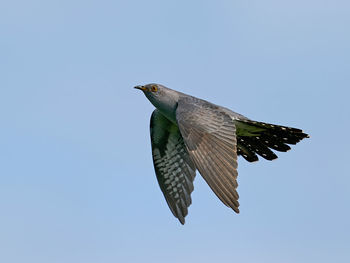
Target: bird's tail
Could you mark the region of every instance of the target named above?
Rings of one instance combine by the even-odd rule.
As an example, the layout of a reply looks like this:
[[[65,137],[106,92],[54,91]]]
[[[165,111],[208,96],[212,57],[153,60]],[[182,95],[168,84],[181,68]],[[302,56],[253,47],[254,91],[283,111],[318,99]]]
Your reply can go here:
[[[257,154],[268,160],[272,160],[277,158],[277,156],[271,149],[282,152],[285,152],[291,149],[288,143],[293,145],[310,136],[299,129],[283,126],[248,120],[236,120],[237,132],[237,154],[243,156],[247,161],[251,162],[259,160]]]

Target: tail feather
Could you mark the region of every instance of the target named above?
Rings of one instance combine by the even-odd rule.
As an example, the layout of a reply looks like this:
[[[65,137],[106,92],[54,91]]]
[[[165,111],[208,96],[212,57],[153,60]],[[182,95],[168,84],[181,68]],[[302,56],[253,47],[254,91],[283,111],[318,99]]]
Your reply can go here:
[[[276,159],[277,157],[277,155],[273,152],[263,143],[255,137],[240,137],[238,141],[238,147],[240,147],[240,145],[243,145],[249,149],[250,151],[259,155],[265,159],[270,160]]]
[[[258,158],[254,151],[249,150],[242,142],[241,144],[240,142],[239,147],[237,147],[237,155],[240,155],[248,161],[251,162],[258,161]]]
[[[237,154],[243,156],[248,161],[258,161],[257,154],[268,160],[272,160],[277,158],[276,154],[270,150],[270,148],[281,152],[285,152],[291,149],[288,144],[295,144],[299,142],[303,139],[310,137],[300,129],[283,126],[248,120],[236,120],[237,134]]]
[[[268,134],[263,134],[260,136],[254,137],[263,143],[270,148],[281,152],[285,152],[291,149],[290,146],[289,146],[283,142],[279,138],[267,133]]]

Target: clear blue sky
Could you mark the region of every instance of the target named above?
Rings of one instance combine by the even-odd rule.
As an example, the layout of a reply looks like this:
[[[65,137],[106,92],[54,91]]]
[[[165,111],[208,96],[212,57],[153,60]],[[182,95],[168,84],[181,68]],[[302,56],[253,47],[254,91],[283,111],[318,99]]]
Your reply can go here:
[[[350,2],[338,0],[197,1],[36,1],[12,1],[1,2],[0,14],[0,262],[12,263],[141,262],[277,262],[350,262],[350,174],[349,170],[350,128],[349,114],[350,82]],[[311,139],[305,140],[273,162],[261,161],[251,164],[239,159],[239,186],[241,214],[237,215],[218,200],[200,176],[196,177],[192,204],[184,226],[180,225],[168,208],[156,181],[150,151],[149,120],[153,107],[139,91],[133,90],[134,85],[156,82],[230,108],[253,119],[302,128],[311,135]]]

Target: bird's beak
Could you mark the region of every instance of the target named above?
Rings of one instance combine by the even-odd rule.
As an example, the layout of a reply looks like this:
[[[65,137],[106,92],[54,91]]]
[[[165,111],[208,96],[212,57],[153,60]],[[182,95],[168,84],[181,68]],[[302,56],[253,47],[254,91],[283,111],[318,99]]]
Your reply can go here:
[[[145,91],[148,89],[143,86],[139,85],[134,87],[136,89],[138,89],[144,91]]]

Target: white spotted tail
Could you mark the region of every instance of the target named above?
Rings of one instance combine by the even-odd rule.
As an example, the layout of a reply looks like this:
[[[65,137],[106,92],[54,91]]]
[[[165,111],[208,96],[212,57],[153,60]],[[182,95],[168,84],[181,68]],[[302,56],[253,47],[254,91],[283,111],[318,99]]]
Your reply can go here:
[[[285,152],[291,149],[288,144],[294,145],[303,139],[309,137],[309,135],[305,133],[300,129],[254,121],[246,119],[235,120],[235,121],[237,129],[237,153],[250,162],[258,161],[258,155],[268,160],[272,160],[277,158],[277,156],[271,149],[282,152]]]

